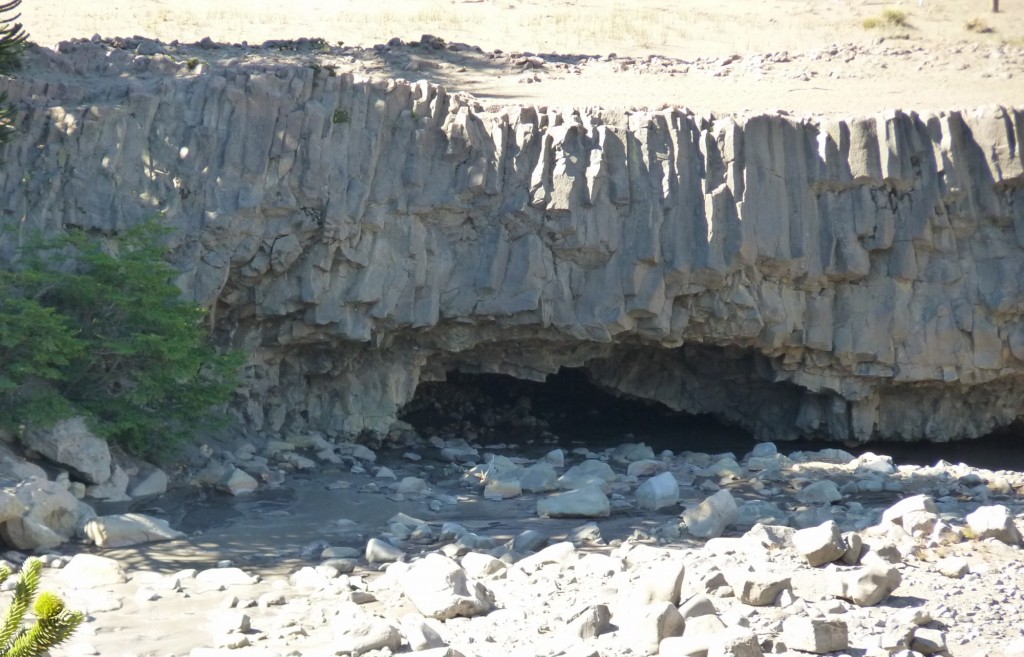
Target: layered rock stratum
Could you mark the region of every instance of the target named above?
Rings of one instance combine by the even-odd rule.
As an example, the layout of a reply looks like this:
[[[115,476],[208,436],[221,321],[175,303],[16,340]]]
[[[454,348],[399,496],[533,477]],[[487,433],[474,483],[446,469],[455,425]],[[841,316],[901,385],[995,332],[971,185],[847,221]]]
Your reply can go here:
[[[470,98],[424,82],[362,80],[318,63],[239,57],[213,63],[88,42],[31,52],[26,70],[2,85],[22,110],[17,137],[2,150],[0,258],[9,262],[29,233],[73,227],[108,236],[158,214],[168,223],[183,293],[208,306],[219,339],[252,355],[236,408],[253,430],[385,431],[419,384],[457,370],[539,379],[563,367],[581,367],[603,388],[696,413],[712,413],[770,440],[798,438],[940,440],[978,436],[1024,415],[1024,167],[1024,109],[1006,107],[928,114],[897,110],[860,118],[696,115],[684,109],[631,111],[513,106],[486,109]]]

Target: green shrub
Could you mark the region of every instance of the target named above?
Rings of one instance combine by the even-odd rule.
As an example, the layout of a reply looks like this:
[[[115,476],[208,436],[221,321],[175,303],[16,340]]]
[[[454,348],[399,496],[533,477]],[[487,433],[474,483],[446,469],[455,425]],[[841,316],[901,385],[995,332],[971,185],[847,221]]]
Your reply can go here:
[[[196,304],[185,302],[171,280],[175,272],[163,258],[163,231],[156,222],[148,222],[126,232],[107,247],[79,231],[25,247],[16,271],[0,272],[0,424],[15,428],[25,425],[44,426],[78,413],[86,416],[95,431],[140,456],[160,457],[198,430],[216,425],[212,408],[225,402],[236,385],[240,355],[217,353],[202,322],[207,313]]]
[[[895,27],[904,27],[908,25],[908,14],[900,9],[888,8],[883,11],[882,16],[886,23]]]
[[[186,62],[186,66],[189,71],[194,71],[199,65],[201,63],[199,59],[195,57],[190,57]]]
[[[9,13],[17,9],[21,5],[21,0],[12,0],[8,2],[0,4],[0,73],[6,74],[20,67],[20,58],[27,44],[28,35],[23,28],[21,23],[16,22],[20,15],[8,16]]]
[[[6,612],[0,630],[0,657],[38,657],[50,648],[60,644],[70,637],[84,619],[83,613],[68,610],[61,598],[54,594],[45,592],[36,597],[43,563],[39,559],[31,558],[24,563],[11,603]],[[23,627],[23,620],[34,598],[33,609],[36,621],[28,627]],[[0,583],[6,581],[12,573],[6,565],[0,568]]]
[[[333,112],[332,120],[334,124],[345,124],[349,123],[350,119],[350,115],[348,111],[342,108],[338,108]]]
[[[0,5],[0,74],[6,75],[20,67],[20,58],[27,44],[28,35],[24,30],[22,24],[16,22],[20,15],[8,16],[13,11],[21,4],[21,0],[11,0]],[[14,132],[15,111],[9,103],[6,92],[0,92],[0,144],[8,142]]]
[[[11,138],[15,131],[15,125],[16,111],[8,102],[8,96],[6,92],[0,92],[0,144],[7,143]]]

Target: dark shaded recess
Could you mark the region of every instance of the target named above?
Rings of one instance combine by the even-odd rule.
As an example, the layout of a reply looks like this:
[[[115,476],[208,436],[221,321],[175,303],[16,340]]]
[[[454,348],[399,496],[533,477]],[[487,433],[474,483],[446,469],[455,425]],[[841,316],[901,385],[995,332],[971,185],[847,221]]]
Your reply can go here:
[[[933,465],[941,459],[954,464],[962,462],[971,466],[995,471],[1002,470],[1024,471],[1024,424],[1019,420],[1012,425],[978,438],[942,443],[916,442],[881,442],[862,445],[852,452],[858,454],[867,451],[892,456],[897,464]]]
[[[661,403],[615,395],[592,383],[585,368],[563,368],[542,382],[523,380],[506,375],[448,372],[446,381],[421,382],[412,401],[399,414],[424,436],[465,437],[468,429],[476,434],[475,441],[485,444],[506,442],[524,446],[526,454],[557,445],[567,449],[583,446],[597,451],[626,442],[645,442],[657,452],[667,448],[677,453],[688,450],[711,453],[734,452],[740,458],[756,444],[750,433],[707,414],[695,415],[672,410]],[[854,444],[809,440],[776,443],[782,453],[838,448],[858,455],[868,451],[892,456],[897,464],[932,465],[941,460],[994,470],[1024,470],[1024,423],[1019,423],[977,439],[942,443],[919,442],[878,442]]]
[[[420,383],[413,400],[402,410],[401,417],[427,436],[433,433],[447,437],[459,437],[465,428],[476,430],[480,441],[525,443],[542,441],[555,435],[558,445],[568,449],[585,446],[596,451],[625,442],[645,442],[656,449],[688,450],[712,452],[735,451],[740,455],[750,450],[754,444],[753,436],[743,429],[727,426],[711,415],[694,415],[675,411],[658,402],[614,395],[592,383],[586,371],[579,368],[563,368],[542,382],[523,380],[504,375],[449,372],[446,381]]]

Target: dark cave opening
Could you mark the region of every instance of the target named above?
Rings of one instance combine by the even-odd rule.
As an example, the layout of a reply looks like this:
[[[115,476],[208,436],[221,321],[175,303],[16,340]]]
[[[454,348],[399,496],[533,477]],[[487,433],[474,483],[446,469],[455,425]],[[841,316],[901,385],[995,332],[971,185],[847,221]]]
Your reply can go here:
[[[399,414],[423,436],[464,437],[485,445],[505,444],[518,446],[524,453],[547,451],[554,444],[569,450],[582,446],[597,452],[624,442],[644,442],[657,451],[722,453],[731,451],[740,458],[756,444],[751,432],[732,426],[709,414],[691,414],[671,409],[659,402],[615,395],[592,383],[585,368],[563,368],[542,382],[520,379],[506,375],[449,371],[445,381],[421,382],[413,398]],[[776,443],[780,452],[813,451],[829,448],[843,449],[855,455],[870,452],[892,456],[897,464],[932,465],[941,460],[995,470],[1024,468],[1024,423],[1019,423],[976,439],[939,443],[921,441],[848,444],[818,440],[801,440]]]
[[[594,384],[583,368],[563,368],[542,382],[519,379],[507,375],[448,372],[446,380],[420,383],[414,398],[402,411],[400,418],[412,424],[422,435],[462,435],[469,431],[481,442],[549,445],[556,443],[568,449],[584,446],[596,451],[625,442],[645,442],[656,450],[670,449],[677,453],[688,450],[716,453],[733,451],[740,455],[749,451],[755,443],[752,434],[740,428],[728,426],[712,415],[695,415],[673,410],[658,402],[615,395]]]

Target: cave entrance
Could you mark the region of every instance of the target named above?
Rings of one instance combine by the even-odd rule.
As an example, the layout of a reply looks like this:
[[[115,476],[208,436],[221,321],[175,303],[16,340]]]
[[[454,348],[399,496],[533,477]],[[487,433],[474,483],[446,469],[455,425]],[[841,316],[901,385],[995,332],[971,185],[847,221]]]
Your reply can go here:
[[[529,451],[531,446],[549,449],[553,443],[567,449],[585,447],[596,451],[626,442],[644,442],[657,451],[669,449],[677,453],[688,450],[715,453],[732,451],[741,456],[755,445],[754,437],[743,429],[725,425],[712,415],[695,415],[673,410],[658,402],[614,395],[594,384],[584,369],[563,368],[542,382],[518,379],[508,375],[449,372],[445,381],[424,382],[418,386],[414,398],[400,413],[400,417],[414,426],[421,435],[457,436],[471,438],[485,444],[514,443]]]
[[[413,398],[398,414],[423,436],[462,437],[485,445],[512,444],[525,456],[539,456],[556,445],[568,450],[583,446],[596,452],[626,442],[644,442],[655,450],[690,451],[710,453],[734,452],[738,458],[750,451],[756,442],[750,432],[723,422],[710,414],[691,414],[673,410],[659,402],[613,394],[593,383],[585,369],[563,368],[542,382],[520,379],[508,375],[449,372],[445,381],[421,382]],[[941,459],[989,469],[1024,468],[1024,457],[1018,446],[1024,437],[1024,423],[1020,423],[980,438],[946,443],[918,442],[873,442],[854,444],[815,440],[776,441],[780,452],[813,451],[838,447],[857,455],[868,451],[892,456],[899,464],[930,465]]]

